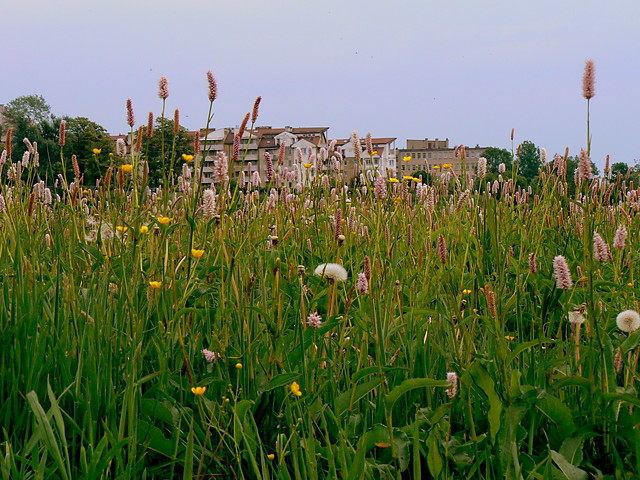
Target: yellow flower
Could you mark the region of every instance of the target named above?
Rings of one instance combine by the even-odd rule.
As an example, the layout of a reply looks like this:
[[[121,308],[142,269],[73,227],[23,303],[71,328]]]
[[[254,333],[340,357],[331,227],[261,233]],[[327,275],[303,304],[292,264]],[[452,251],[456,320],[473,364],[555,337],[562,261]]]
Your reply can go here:
[[[450,163],[446,163],[441,166],[444,168],[451,168],[452,166],[452,164]]]
[[[377,442],[373,445],[377,446],[375,447],[384,448],[382,449],[387,448],[391,446],[391,444],[383,442]]]
[[[391,177],[387,180],[391,183],[397,183],[399,180],[398,179],[394,177]]]
[[[148,226],[144,225],[142,226],[141,226],[139,231],[140,231],[141,234],[146,234],[150,231],[149,230]]]
[[[403,179],[406,180],[413,180],[413,177],[411,176],[404,176]]]
[[[311,167],[312,165],[312,163],[304,163],[301,165],[307,169]]]
[[[434,168],[432,169],[440,169],[440,166],[436,165],[432,167]]]
[[[133,171],[133,165],[131,164],[124,164],[119,168],[125,173],[129,173]]]
[[[408,162],[413,158],[410,156],[404,156],[403,159],[404,162]]]
[[[513,336],[507,336],[509,335],[505,336],[505,339],[510,341],[515,339],[517,337]]]
[[[98,155],[101,153],[101,149],[97,148],[93,148],[93,154]]]
[[[465,288],[462,292],[463,295],[466,295],[472,293],[472,290],[466,289]]]
[[[203,386],[199,386],[197,387],[192,387],[191,390],[194,395],[199,396],[203,395],[206,391],[207,387]]]
[[[371,156],[377,155],[379,153],[376,151],[372,151],[371,154]]]
[[[294,396],[302,396],[302,391],[301,393],[300,387],[298,383],[294,381],[291,385],[290,388],[291,391]]]
[[[116,230],[121,232],[125,232],[129,229],[127,228],[129,227],[123,226],[118,225],[117,227],[116,225]]]
[[[475,308],[471,310],[474,312],[472,313],[477,313],[478,311],[479,310]]]
[[[182,154],[182,159],[187,162],[191,162],[194,158],[194,155],[184,154]]]
[[[194,258],[199,258],[203,256],[204,252],[204,250],[193,249],[192,248],[191,253]]]
[[[238,362],[235,366],[236,369],[242,369],[243,366],[242,363]]]
[[[416,182],[421,182],[421,179],[420,178],[412,177],[412,180]]]
[[[633,287],[634,284],[631,282],[630,281],[627,285],[627,286],[632,287]]]
[[[275,454],[268,454],[267,457],[270,461],[271,460],[275,459]]]
[[[158,289],[161,287],[162,283],[161,281],[149,281],[149,284],[151,288]]]
[[[157,217],[158,222],[161,224],[166,225],[170,223],[171,222],[171,218],[162,216],[161,217]]]

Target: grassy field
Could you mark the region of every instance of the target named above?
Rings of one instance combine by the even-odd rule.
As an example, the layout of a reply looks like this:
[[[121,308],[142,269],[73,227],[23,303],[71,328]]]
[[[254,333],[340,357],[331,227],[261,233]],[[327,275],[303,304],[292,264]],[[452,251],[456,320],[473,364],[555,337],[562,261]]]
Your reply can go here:
[[[131,161],[112,157],[112,167],[97,188],[60,180],[56,188],[37,183],[28,165],[1,186],[0,211],[0,472],[4,479],[335,478],[355,479],[428,478],[544,479],[639,478],[638,350],[640,318],[638,311],[638,192],[623,179],[584,178],[570,196],[560,156],[544,165],[532,192],[516,187],[507,174],[494,184],[449,173],[428,186],[411,179],[383,179],[345,189],[338,174],[320,169],[315,179],[286,185],[278,172],[260,187],[239,187],[223,179],[204,191],[197,180],[198,156],[188,166],[197,172],[160,191],[146,187],[143,160],[135,151]]]

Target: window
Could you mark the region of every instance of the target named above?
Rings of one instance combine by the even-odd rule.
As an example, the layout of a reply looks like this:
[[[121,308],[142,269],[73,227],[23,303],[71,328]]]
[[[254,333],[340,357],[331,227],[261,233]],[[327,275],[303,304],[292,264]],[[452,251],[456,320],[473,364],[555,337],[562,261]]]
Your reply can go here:
[[[432,157],[432,153],[428,153],[428,159],[431,159]]]

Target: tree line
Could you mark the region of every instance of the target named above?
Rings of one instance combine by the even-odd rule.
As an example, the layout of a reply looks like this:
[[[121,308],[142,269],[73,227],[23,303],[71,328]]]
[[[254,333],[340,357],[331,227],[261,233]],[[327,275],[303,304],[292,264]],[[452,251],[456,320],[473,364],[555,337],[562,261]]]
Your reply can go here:
[[[13,161],[19,160],[29,148],[24,139],[28,139],[31,144],[37,142],[39,158],[38,176],[49,184],[53,183],[58,174],[62,174],[61,152],[64,156],[67,178],[75,178],[70,159],[72,155],[76,155],[84,185],[95,185],[96,180],[103,176],[109,166],[122,164],[126,160],[116,155],[115,144],[104,127],[86,117],[54,116],[47,101],[40,95],[20,96],[5,105],[3,125],[0,125],[0,133],[3,138],[11,127],[11,147]],[[168,170],[172,159],[174,163],[182,162],[182,154],[193,155],[193,145],[185,127],[174,128],[174,120],[160,117],[155,120],[152,132],[145,132],[141,155],[149,163],[149,179],[151,187],[158,185],[163,177],[162,164]],[[60,147],[60,123],[66,121],[66,132],[64,146]],[[6,149],[6,145],[0,143],[0,151]],[[161,148],[164,140],[165,148]]]

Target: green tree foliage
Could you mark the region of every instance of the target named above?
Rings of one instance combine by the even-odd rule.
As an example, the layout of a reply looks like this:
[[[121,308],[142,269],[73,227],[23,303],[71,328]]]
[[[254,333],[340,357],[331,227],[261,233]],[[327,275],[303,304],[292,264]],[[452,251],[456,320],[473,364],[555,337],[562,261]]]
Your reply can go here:
[[[85,117],[78,117],[74,118],[66,117],[66,143],[64,149],[65,155],[70,159],[72,155],[76,155],[80,169],[84,177],[84,184],[90,185],[94,185],[96,180],[105,173],[109,163],[109,153],[113,153],[113,144],[105,128]],[[94,149],[100,150],[100,153],[94,153]]]
[[[149,182],[151,186],[156,186],[162,182],[165,175],[168,180],[173,172],[174,177],[181,173],[181,165],[185,162],[182,158],[182,154],[193,155],[193,139],[188,135],[185,127],[179,126],[176,133],[174,127],[174,121],[169,119],[160,117],[156,119],[153,136],[147,139],[143,145],[143,150],[144,156],[149,165]]]
[[[627,163],[623,162],[616,162],[611,165],[611,169],[612,175],[615,178],[618,174],[622,174],[624,177],[628,172],[630,167],[629,167]]]
[[[17,122],[22,119],[25,119],[32,123],[40,124],[50,119],[51,115],[51,109],[43,97],[39,95],[29,95],[27,96],[22,96],[10,101],[6,106],[4,116],[13,126],[17,126]]]
[[[507,150],[494,147],[489,147],[483,152],[482,156],[487,159],[487,168],[488,172],[498,172],[499,165],[504,162],[506,171],[511,170],[513,161],[513,157],[511,153]]]
[[[538,175],[538,169],[543,165],[540,156],[540,150],[533,142],[525,141],[521,144],[518,157],[519,169],[519,173],[530,182],[535,177]]]

